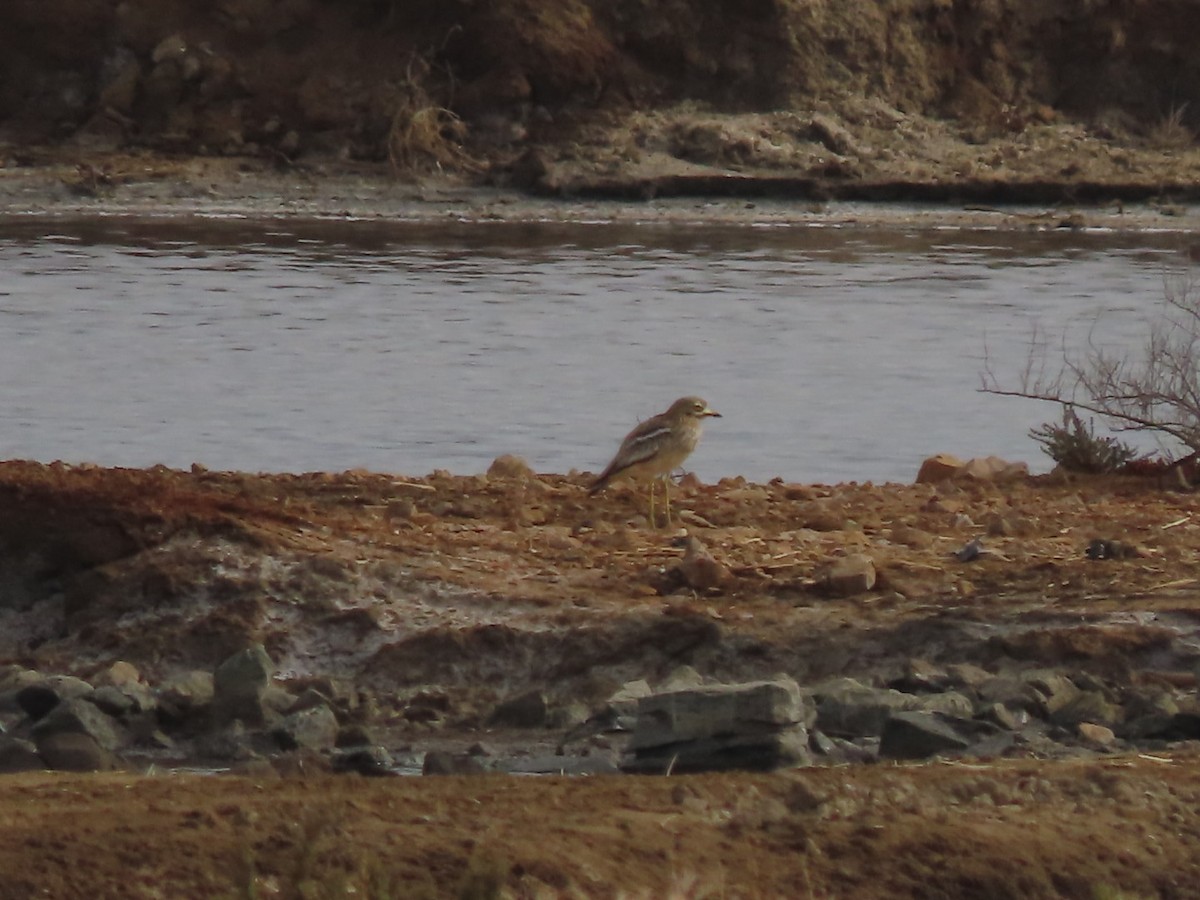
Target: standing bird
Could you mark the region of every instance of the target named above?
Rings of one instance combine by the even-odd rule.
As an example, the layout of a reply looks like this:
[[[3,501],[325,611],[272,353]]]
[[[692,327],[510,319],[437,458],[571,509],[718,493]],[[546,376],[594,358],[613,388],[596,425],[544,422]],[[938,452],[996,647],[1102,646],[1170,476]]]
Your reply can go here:
[[[643,421],[625,437],[613,459],[589,488],[589,494],[595,494],[619,476],[640,477],[651,476],[649,500],[649,519],[651,526],[655,527],[654,504],[654,482],[662,480],[668,527],[671,522],[668,483],[668,477],[673,470],[680,466],[695,448],[701,435],[703,420],[708,417],[721,417],[702,399],[693,395],[676,400],[667,411]]]

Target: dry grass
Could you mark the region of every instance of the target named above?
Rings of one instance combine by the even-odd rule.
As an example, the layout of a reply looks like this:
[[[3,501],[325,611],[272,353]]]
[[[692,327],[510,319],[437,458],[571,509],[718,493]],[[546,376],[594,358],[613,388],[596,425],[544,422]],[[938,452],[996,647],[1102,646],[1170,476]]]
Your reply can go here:
[[[1165,115],[1152,126],[1148,134],[1148,138],[1152,145],[1164,149],[1180,149],[1188,147],[1194,143],[1195,135],[1184,123],[1184,117],[1189,104],[1185,103],[1173,105]]]
[[[394,110],[386,140],[388,158],[394,174],[400,177],[412,177],[428,172],[479,171],[479,165],[462,146],[468,134],[468,127],[454,112],[434,100],[430,91],[425,87],[431,70],[424,58],[415,56],[408,67],[405,83],[397,89]]]

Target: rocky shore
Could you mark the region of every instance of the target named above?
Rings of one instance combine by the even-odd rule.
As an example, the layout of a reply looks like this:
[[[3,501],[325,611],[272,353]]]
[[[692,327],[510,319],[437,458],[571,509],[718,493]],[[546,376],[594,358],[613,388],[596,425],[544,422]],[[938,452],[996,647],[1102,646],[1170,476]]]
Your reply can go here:
[[[836,771],[840,792],[884,769],[909,786],[874,811],[927,808],[929,789],[911,787],[932,762],[984,775],[996,810],[1034,802],[1022,783],[1070,770],[1102,787],[1082,805],[1091,841],[1152,808],[1123,788],[1107,800],[1111,765],[1166,767],[1200,781],[1192,761],[1200,726],[1197,690],[1196,495],[1146,476],[1028,476],[1021,465],[931,459],[913,485],[748,483],[736,477],[708,486],[686,476],[676,491],[679,531],[648,529],[639,492],[628,485],[588,498],[586,474],[538,475],[508,456],[480,476],[399,477],[375,473],[278,475],[0,463],[0,535],[6,583],[0,679],[0,761],[10,786],[47,785],[41,770],[106,772],[121,779],[175,771],[181,799],[297,776],[324,803],[346,778],[424,783],[395,774],[452,774],[439,794],[473,795],[472,776],[658,774],[690,791],[816,791]],[[1134,840],[1126,863],[1087,874],[1048,844],[1046,865],[1066,867],[1071,897],[1104,885],[1175,885],[1173,896],[1189,896],[1187,866],[1162,869],[1146,855],[1167,836],[1153,830]],[[846,820],[836,801],[770,800],[761,835],[816,833]],[[510,860],[548,857],[513,836],[504,843],[508,886],[529,884]],[[566,778],[556,789],[622,793],[612,780]],[[196,770],[229,772],[202,789],[181,773]],[[1180,841],[1200,817],[1172,806]],[[792,773],[765,789],[749,772]],[[634,882],[667,889],[663,873]]]

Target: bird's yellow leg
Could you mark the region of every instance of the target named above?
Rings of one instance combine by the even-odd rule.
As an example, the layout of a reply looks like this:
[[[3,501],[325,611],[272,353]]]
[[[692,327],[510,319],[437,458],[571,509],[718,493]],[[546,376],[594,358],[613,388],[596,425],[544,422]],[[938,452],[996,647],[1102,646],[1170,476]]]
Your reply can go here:
[[[649,483],[649,525],[651,529],[655,528],[656,524],[654,504],[655,484],[657,480],[656,478],[652,478]]]
[[[663,488],[664,503],[666,512],[666,525],[669,529],[672,525],[669,495],[669,486],[670,474],[663,476],[662,480]]]

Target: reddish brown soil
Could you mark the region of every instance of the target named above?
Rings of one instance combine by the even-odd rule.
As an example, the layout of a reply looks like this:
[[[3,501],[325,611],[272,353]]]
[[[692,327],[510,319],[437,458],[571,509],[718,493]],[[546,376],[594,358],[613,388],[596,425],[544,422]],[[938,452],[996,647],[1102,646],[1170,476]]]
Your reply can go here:
[[[911,766],[811,770],[768,776],[521,778],[491,776],[408,779],[76,776],[13,776],[0,781],[0,897],[120,898],[307,897],[347,896],[414,897],[780,898],[785,897],[925,898],[1188,897],[1200,896],[1200,867],[1194,853],[1200,830],[1200,758],[1176,755],[1083,762]],[[491,879],[501,885],[494,894],[481,887]]]
[[[784,670],[802,679],[839,671],[867,677],[914,655],[937,660],[1015,658],[1176,685],[1182,702],[1196,693],[1191,658],[1161,656],[1168,623],[1196,621],[1198,499],[1140,479],[1021,479],[1006,484],[914,485],[683,484],[675,493],[678,516],[733,573],[724,588],[659,594],[680,553],[669,533],[646,529],[639,492],[625,485],[588,499],[585,476],[532,476],[511,464],[486,477],[399,478],[371,473],[296,476],[77,468],[11,462],[0,465],[0,522],[11,585],[22,584],[35,610],[48,583],[67,594],[65,621],[19,655],[24,663],[85,673],[119,656],[158,676],[179,665],[208,664],[252,638],[315,672],[346,674],[400,697],[407,683],[442,684],[453,710],[442,730],[488,736],[470,722],[507,690],[560,679],[574,697],[612,688],[621,672],[663,672],[682,660],[728,680]],[[1029,759],[799,770],[767,776],[532,778],[490,776],[388,780],[276,774],[266,767],[253,776],[13,776],[0,780],[0,897],[343,896],[344,878],[365,896],[455,896],[466,878],[497,878],[511,897],[992,897],[1199,896],[1200,759],[1183,745],[1146,754],[1071,760]],[[824,565],[851,549],[869,552],[881,571],[876,589],[847,599],[826,597],[815,583]],[[371,653],[297,651],[342,622]],[[961,563],[949,551],[1000,519],[987,543],[1007,558]],[[1141,557],[1093,562],[1082,551],[1098,535],[1138,544]],[[965,622],[1006,625],[1001,637],[981,642],[954,631]],[[244,575],[248,561],[293,566],[286,581]],[[392,568],[365,597],[362,571]],[[220,600],[193,607],[197,591]]]

